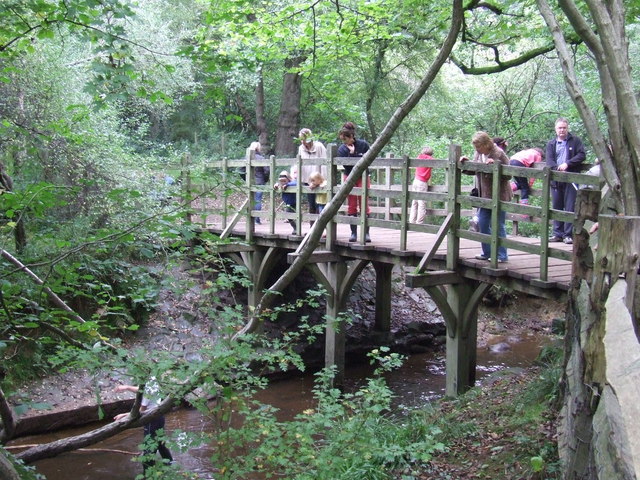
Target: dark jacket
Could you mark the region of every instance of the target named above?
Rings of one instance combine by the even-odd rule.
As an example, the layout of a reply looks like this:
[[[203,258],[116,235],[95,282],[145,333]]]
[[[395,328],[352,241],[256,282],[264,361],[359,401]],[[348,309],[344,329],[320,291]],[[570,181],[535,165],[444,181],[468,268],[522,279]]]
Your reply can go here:
[[[297,187],[297,180],[293,180],[288,182],[285,186],[281,188],[282,194],[282,201],[289,207],[294,210],[296,209],[296,194],[295,187]]]
[[[354,146],[355,144],[354,154],[350,153],[348,148],[345,144],[339,145],[337,152],[337,157],[362,157],[369,149],[369,144],[364,140],[359,139],[355,139]],[[344,165],[344,174],[349,175],[354,167],[351,165]]]
[[[583,144],[580,138],[569,133],[567,137],[567,153],[566,162],[568,166],[566,171],[571,172],[579,172],[581,164],[586,160],[586,156]],[[556,147],[557,137],[555,137],[546,144],[546,165],[556,170],[558,166],[555,147]]]
[[[256,185],[264,185],[268,183],[270,172],[270,168],[267,166],[259,166],[254,168],[255,182]],[[264,160],[264,157],[260,154],[256,152],[255,157],[256,160]]]

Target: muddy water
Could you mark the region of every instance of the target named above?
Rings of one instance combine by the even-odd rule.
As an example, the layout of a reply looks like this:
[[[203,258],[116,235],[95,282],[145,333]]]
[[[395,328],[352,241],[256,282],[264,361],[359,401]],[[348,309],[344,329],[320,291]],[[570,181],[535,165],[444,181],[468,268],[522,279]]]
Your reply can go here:
[[[103,451],[81,451],[65,454],[58,457],[37,462],[37,471],[50,480],[115,480],[134,479],[141,471],[141,464],[131,461],[132,453],[137,452],[142,433],[141,429],[133,429],[90,448]],[[419,354],[407,359],[403,367],[387,375],[387,382],[397,396],[396,405],[398,409],[416,407],[426,404],[442,395],[445,387],[445,375],[444,358],[442,354]],[[498,346],[494,349],[483,348],[478,350],[478,381],[495,372],[509,368],[525,367],[531,364],[548,338],[534,335],[516,338],[493,337],[490,344]],[[273,405],[280,409],[282,419],[290,418],[313,405],[312,393],[313,375],[305,376],[275,382],[260,396],[260,400]],[[181,410],[167,415],[167,430],[172,431],[178,430],[191,431],[208,431],[207,421],[197,411]],[[208,460],[209,450],[205,447],[182,454],[174,454],[177,462],[184,470],[201,474],[205,478],[213,478]],[[346,373],[346,389],[354,389],[363,384],[371,372],[368,366],[350,367]],[[22,439],[22,443],[42,443],[74,433],[66,431],[59,434]]]

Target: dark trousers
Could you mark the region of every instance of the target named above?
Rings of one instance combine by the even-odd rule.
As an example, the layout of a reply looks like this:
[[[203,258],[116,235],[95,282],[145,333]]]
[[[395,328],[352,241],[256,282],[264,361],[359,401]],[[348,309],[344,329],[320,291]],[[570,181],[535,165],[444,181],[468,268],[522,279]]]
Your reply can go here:
[[[173,458],[170,451],[162,441],[157,441],[156,438],[158,430],[164,429],[165,423],[165,416],[161,416],[144,425],[144,437],[145,445],[150,439],[155,445],[143,451],[144,456],[150,456],[155,455],[156,452],[159,452],[162,458],[172,462]],[[148,459],[143,462],[143,470],[144,472],[154,464],[156,460]]]
[[[319,213],[318,210],[318,206],[316,200],[316,194],[314,193],[308,193],[307,195],[307,199],[309,206],[309,212],[310,214],[314,214]]]
[[[569,212],[574,212],[577,193],[577,189],[573,183],[558,182],[554,181],[551,187],[552,199],[552,209],[561,210]],[[560,238],[572,237],[572,222],[562,222],[554,219],[553,224],[553,235]]]
[[[295,204],[285,203],[285,212],[292,213],[296,212],[296,206]],[[297,234],[296,221],[293,219],[287,219],[287,220],[292,227],[295,235],[296,232]]]
[[[530,192],[530,188],[529,179],[525,177],[521,177],[513,177],[515,183],[520,191],[520,196],[521,200],[527,200]],[[523,163],[518,160],[514,160],[510,160],[510,165],[520,167],[526,167]]]

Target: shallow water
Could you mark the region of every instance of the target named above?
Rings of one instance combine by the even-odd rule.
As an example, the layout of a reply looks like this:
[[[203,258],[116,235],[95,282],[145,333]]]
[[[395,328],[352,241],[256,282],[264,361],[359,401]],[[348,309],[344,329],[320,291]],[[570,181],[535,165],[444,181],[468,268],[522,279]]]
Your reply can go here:
[[[134,479],[141,471],[141,464],[130,461],[133,456],[122,452],[137,453],[142,434],[142,429],[132,429],[89,448],[94,449],[116,450],[120,452],[98,451],[76,451],[36,463],[37,471],[50,480],[115,480]],[[400,369],[386,375],[388,384],[397,396],[396,403],[397,409],[423,406],[443,395],[445,386],[444,354],[416,354],[408,358]],[[526,367],[534,361],[541,348],[549,339],[544,336],[529,335],[524,337],[493,337],[490,344],[508,344],[506,351],[494,352],[487,348],[479,349],[477,353],[477,371],[478,383],[487,376],[508,368]],[[314,379],[311,374],[274,382],[259,395],[259,399],[280,409],[280,419],[291,418],[306,409],[313,407],[312,389]],[[209,425],[204,417],[195,410],[180,410],[167,415],[167,430],[172,431],[178,430],[206,432]],[[213,478],[208,460],[209,447],[202,447],[183,454],[174,454],[176,462],[186,471],[203,474],[203,478]],[[367,365],[358,365],[348,368],[345,378],[345,388],[352,391],[365,382],[372,369]],[[68,431],[21,439],[21,443],[41,443],[68,436],[74,431]]]

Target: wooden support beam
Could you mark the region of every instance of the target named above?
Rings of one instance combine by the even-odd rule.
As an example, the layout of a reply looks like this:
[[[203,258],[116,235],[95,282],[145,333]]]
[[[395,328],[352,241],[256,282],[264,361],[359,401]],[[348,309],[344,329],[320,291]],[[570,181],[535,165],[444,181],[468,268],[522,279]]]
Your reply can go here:
[[[453,313],[456,317],[456,322],[454,335],[448,334],[446,346],[446,388],[445,392],[447,396],[456,396],[465,392],[475,384],[477,356],[477,303],[468,311],[468,303],[473,296],[474,285],[471,281],[450,286],[447,291],[447,301]],[[466,314],[468,315],[466,325],[462,320]]]
[[[308,259],[306,263],[321,263],[336,262],[341,261],[341,257],[337,253],[330,251],[314,251]],[[295,253],[289,253],[287,256],[287,263],[292,264],[300,254]]]
[[[327,311],[325,345],[325,366],[336,366],[336,375],[334,379],[334,386],[339,387],[344,386],[346,329],[344,323],[339,321],[341,308],[344,301],[342,297],[342,287],[342,282],[347,274],[347,268],[345,262],[327,263],[327,280],[333,291],[327,297],[326,307]]]
[[[462,283],[463,279],[457,272],[445,270],[441,270],[439,271],[432,271],[419,274],[407,274],[405,277],[405,285],[412,288],[428,287],[440,285],[446,285]]]
[[[211,251],[216,253],[223,254],[235,253],[246,252],[250,252],[255,250],[255,246],[246,244],[231,243],[229,244],[217,244],[210,247]]]
[[[375,329],[378,331],[390,332],[391,324],[392,271],[394,265],[380,262],[371,262],[376,272],[376,278]]]

